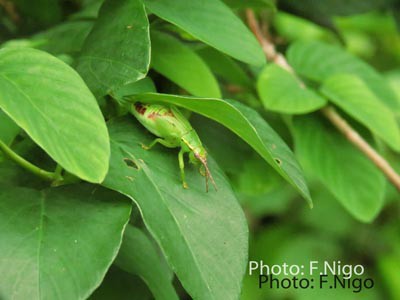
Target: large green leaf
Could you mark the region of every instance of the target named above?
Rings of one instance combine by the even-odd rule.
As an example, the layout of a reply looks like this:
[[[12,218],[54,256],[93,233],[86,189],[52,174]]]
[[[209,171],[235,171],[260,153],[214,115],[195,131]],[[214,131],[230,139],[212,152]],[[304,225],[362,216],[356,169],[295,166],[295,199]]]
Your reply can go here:
[[[395,150],[400,151],[400,130],[395,117],[391,110],[384,105],[370,90],[366,84],[362,80],[355,76],[346,74],[340,75],[341,74],[330,77],[326,80],[321,88],[321,92],[333,102],[357,120],[367,127]]]
[[[125,231],[122,245],[116,260],[115,264],[123,270],[140,277],[146,282],[153,294],[155,299],[162,300],[162,299],[169,300],[179,299],[172,285],[171,278],[169,275],[170,271],[158,251],[154,244],[144,232],[137,228],[130,225],[128,225]],[[153,275],[157,273],[157,277]]]
[[[3,275],[0,279],[0,294],[2,299],[86,299],[101,282],[111,263],[117,254],[122,238],[122,232],[129,218],[131,205],[117,194],[98,187],[80,185],[40,191],[24,188],[4,187],[0,188],[0,270]]]
[[[176,105],[190,110],[203,115],[220,123],[235,133],[250,145],[256,151],[280,174],[299,191],[304,198],[311,204],[311,197],[301,169],[290,149],[279,136],[256,111],[236,101],[208,98],[201,98],[149,93],[147,94],[135,95],[130,97],[130,102],[139,101],[153,103],[164,103]]]
[[[137,203],[147,227],[164,252],[169,263],[186,289],[194,299],[233,299],[239,297],[241,281],[246,268],[248,232],[244,215],[225,177],[213,160],[209,156],[209,166],[218,187],[218,191],[205,191],[204,179],[194,167],[187,165],[185,169],[189,189],[184,189],[180,179],[177,152],[160,146],[148,151],[141,148],[140,143],[149,144],[155,137],[149,133],[131,117],[110,124],[112,154],[110,162],[110,171],[104,183],[105,186],[125,194]]]
[[[92,182],[101,182],[104,178],[108,169],[109,149],[108,133],[103,117],[94,97],[77,73],[65,63],[42,51],[26,48],[9,48],[0,50],[0,107],[7,114],[40,146],[56,161],[69,172],[85,180]]]
[[[291,45],[288,52],[288,58],[289,62],[293,67],[297,73],[307,78],[318,82],[322,82],[332,75],[347,73],[355,75],[361,78],[383,103],[384,103],[391,109],[398,114],[400,114],[400,101],[395,94],[386,80],[370,66],[361,60],[351,55],[341,48],[316,41],[300,41]]]
[[[150,61],[150,49],[149,26],[147,16],[141,0],[124,0],[118,1],[110,0],[106,0],[102,6],[97,20],[92,30],[84,43],[81,54],[78,60],[76,68],[82,76],[96,97],[103,96],[112,90],[116,89],[126,84],[137,81],[145,76],[148,70]]]
[[[374,219],[382,207],[383,203],[385,188],[385,179],[379,170],[341,135],[315,116],[309,116],[305,117],[295,117],[293,125],[296,153],[304,168],[319,179],[346,209],[356,218],[361,221],[368,222]]]
[[[318,109],[325,105],[328,102],[313,91],[302,85],[300,81],[292,74],[277,65],[273,64],[265,67],[263,71],[260,73],[257,84],[258,92],[259,96],[266,109],[283,113],[298,114],[307,113]]]
[[[175,38],[162,32],[152,31],[151,33],[152,55],[151,63],[153,68],[160,73],[195,96],[206,97],[213,97],[220,98],[221,94],[218,83],[210,69],[198,55],[188,47]]]
[[[253,65],[262,65],[265,60],[264,55],[260,46],[255,38],[242,22],[224,3],[219,0],[145,0],[144,2],[147,8],[152,12],[161,18],[176,25],[194,36],[200,40],[221,51],[237,59]]]

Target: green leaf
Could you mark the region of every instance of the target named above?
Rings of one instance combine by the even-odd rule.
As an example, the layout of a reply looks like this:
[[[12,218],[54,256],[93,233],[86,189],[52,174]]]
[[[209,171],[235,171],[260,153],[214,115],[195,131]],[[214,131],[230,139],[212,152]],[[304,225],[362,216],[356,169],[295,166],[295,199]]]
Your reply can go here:
[[[370,66],[361,60],[355,57],[338,47],[315,41],[301,41],[291,45],[288,52],[288,60],[297,73],[307,78],[318,82],[322,82],[333,75],[346,73],[355,75],[361,78],[376,95],[381,101],[397,114],[400,114],[400,101],[386,80]]]
[[[76,53],[80,51],[85,40],[93,26],[93,21],[77,21],[73,22],[66,22],[34,35],[32,38],[32,41],[36,41],[41,44],[36,48],[46,51],[55,55],[59,54]]]
[[[40,146],[57,162],[69,172],[85,180],[92,182],[101,182],[104,178],[108,169],[109,151],[108,133],[103,117],[94,97],[76,72],[67,65],[49,54],[38,50],[25,48],[0,49],[0,107]]]
[[[301,169],[290,149],[279,136],[256,111],[236,101],[208,98],[200,98],[148,93],[149,94],[135,95],[129,98],[132,102],[136,101],[173,104],[203,115],[220,123],[235,133],[251,146],[257,152],[282,176],[297,189],[304,198],[312,205],[311,197]]]
[[[219,0],[144,0],[146,7],[153,13],[171,23],[181,28],[205,43],[241,61],[254,65],[261,65],[265,62],[265,58],[262,49],[255,38],[242,22],[224,3]]]
[[[336,198],[356,219],[365,222],[370,222],[376,217],[382,207],[384,198],[385,186],[385,179],[381,173],[367,158],[362,155],[340,134],[332,128],[328,128],[326,124],[317,118],[308,116],[306,117],[296,117],[293,121],[293,129],[295,140],[295,144],[296,154],[305,170],[310,172],[319,179]]]
[[[20,130],[20,129],[0,108],[0,140],[4,142],[6,145],[10,145],[18,134],[19,134]],[[3,159],[3,154],[0,150],[0,163]]]
[[[216,50],[210,47],[205,47],[196,51],[203,59],[215,74],[225,80],[229,84],[237,84],[246,87],[251,88],[253,87],[253,83],[249,76],[241,67],[238,63],[231,58]]]
[[[188,47],[175,38],[161,32],[153,31],[151,32],[152,54],[151,65],[155,70],[192,94],[196,96],[207,97],[213,97],[220,98],[221,94],[218,83],[210,69],[198,55]]]
[[[0,108],[0,140],[1,140],[8,145],[10,145],[14,139],[18,134],[20,132],[20,128],[14,123],[12,119],[10,119]]]
[[[1,187],[0,195],[0,271],[7,276],[0,276],[0,294],[7,299],[86,299],[101,282],[106,272],[117,253],[121,242],[123,229],[128,221],[131,207],[127,201],[123,201],[118,194],[92,186],[77,185],[73,186],[40,191],[23,188]]]
[[[327,101],[318,95],[313,91],[304,86],[295,76],[277,65],[273,64],[266,66],[260,74],[257,83],[258,93],[265,108],[268,110],[284,113],[293,114],[300,114],[312,112],[326,105]]]
[[[103,185],[127,195],[138,204],[145,224],[164,252],[169,263],[185,288],[194,299],[231,299],[238,298],[240,294],[240,284],[246,268],[248,232],[244,215],[225,177],[213,160],[209,156],[209,166],[218,187],[218,191],[205,192],[204,179],[195,167],[187,165],[185,169],[189,189],[183,189],[179,172],[177,152],[163,147],[156,147],[149,151],[143,150],[140,144],[149,144],[155,137],[149,133],[131,117],[110,123],[112,156],[110,162],[110,171]]]
[[[396,151],[400,151],[400,130],[394,115],[369,89],[367,85],[360,79],[353,75],[344,74],[342,75],[338,74],[327,79],[322,86],[321,91],[324,95],[350,115],[360,122],[381,138]]]
[[[101,8],[98,18],[92,30],[84,43],[81,54],[78,60],[76,68],[82,76],[96,97],[104,96],[112,90],[116,89],[126,84],[134,82],[145,77],[149,67],[150,59],[150,49],[149,26],[147,16],[141,0],[124,0],[118,1],[106,0]]]
[[[179,299],[172,285],[168,267],[162,259],[156,247],[143,231],[130,225],[128,225],[124,233],[124,237],[122,245],[117,257],[115,264],[125,271],[142,278],[144,282],[146,282],[156,299],[163,299],[168,300]],[[157,277],[153,275],[157,273]]]

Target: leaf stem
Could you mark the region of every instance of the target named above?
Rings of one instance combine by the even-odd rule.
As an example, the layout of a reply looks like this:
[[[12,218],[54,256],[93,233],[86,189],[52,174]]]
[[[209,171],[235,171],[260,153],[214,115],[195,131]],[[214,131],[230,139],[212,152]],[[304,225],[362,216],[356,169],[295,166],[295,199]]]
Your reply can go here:
[[[46,171],[40,168],[26,160],[22,157],[16,153],[10,148],[2,141],[0,139],[0,150],[7,156],[16,163],[30,172],[40,177],[45,180],[50,181],[58,180],[60,175],[58,175],[55,173]]]
[[[59,179],[63,178],[62,177],[62,173],[63,169],[61,165],[57,164],[56,168],[54,172],[54,175]]]
[[[372,162],[378,167],[391,183],[400,191],[400,176],[382,156],[362,138],[360,134],[353,128],[349,125],[345,119],[341,117],[334,107],[329,106],[321,109],[321,111],[326,118],[356,147]],[[276,51],[275,46],[271,41],[264,36],[254,13],[252,9],[247,9],[246,12],[247,23],[261,45],[267,59],[271,61],[290,72],[294,74],[295,73],[293,69],[289,64],[283,55]]]

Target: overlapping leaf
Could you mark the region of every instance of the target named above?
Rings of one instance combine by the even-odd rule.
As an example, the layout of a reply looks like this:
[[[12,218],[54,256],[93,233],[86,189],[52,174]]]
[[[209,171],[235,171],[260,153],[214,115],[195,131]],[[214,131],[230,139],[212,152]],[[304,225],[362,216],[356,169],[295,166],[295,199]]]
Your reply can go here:
[[[147,227],[164,252],[168,261],[185,288],[194,299],[233,299],[239,297],[241,281],[245,271],[247,259],[247,227],[244,215],[225,177],[213,160],[209,156],[209,166],[218,187],[218,191],[211,190],[206,194],[204,179],[193,166],[186,166],[185,170],[189,189],[185,190],[180,179],[177,152],[163,147],[156,147],[149,151],[143,150],[140,144],[148,144],[155,138],[131,117],[110,124],[112,154],[110,164],[110,171],[105,181],[104,185],[128,196],[137,203]]]
[[[0,140],[7,144],[7,145],[11,143],[19,132],[21,130],[20,129],[0,108]]]
[[[294,75],[274,64],[265,67],[259,76],[257,84],[258,93],[263,104],[266,109],[283,113],[296,114],[307,113],[318,109],[325,105],[328,102],[313,91],[302,85],[298,79]]]
[[[221,51],[237,59],[253,65],[262,65],[265,60],[262,50],[255,38],[242,22],[224,3],[219,0],[145,0],[144,3],[149,10],[161,18],[178,26],[200,40]]]
[[[92,182],[101,182],[104,178],[108,169],[109,151],[108,133],[103,117],[95,99],[83,81],[75,71],[63,62],[42,51],[26,48],[9,48],[0,50],[0,107],[5,112],[40,146],[56,161],[69,172],[85,180]],[[83,146],[86,141],[91,141]]]
[[[384,78],[370,66],[364,62],[348,53],[344,50],[336,46],[329,45],[318,41],[301,41],[291,45],[288,52],[288,59],[291,66],[295,69],[297,73],[307,78],[318,82],[322,82],[332,75],[345,73],[355,75],[361,78],[382,102],[397,114],[400,114],[400,101]]]
[[[329,78],[325,81],[320,91],[329,98],[333,102],[357,120],[363,124],[383,140],[395,150],[400,151],[400,130],[395,117],[391,110],[384,105],[369,89],[367,85],[360,79],[353,75],[340,75],[340,74]]]
[[[294,133],[296,154],[305,169],[318,178],[345,208],[356,218],[365,222],[370,222],[376,217],[382,207],[385,190],[385,179],[380,171],[342,136],[332,128],[326,127],[328,126],[315,116],[310,116],[306,117],[295,117],[293,124],[293,129]]]
[[[146,282],[156,299],[164,300],[178,300],[179,298],[172,285],[172,279],[167,265],[158,252],[154,244],[144,232],[137,228],[130,225],[125,229],[123,242],[117,258],[115,262],[121,269],[140,277]],[[153,275],[157,273],[157,277]]]
[[[148,71],[150,59],[150,49],[149,26],[147,16],[141,0],[124,0],[118,1],[110,0],[106,0],[100,10],[98,19],[83,46],[82,51],[77,63],[76,68],[97,98],[103,96],[112,90],[116,89],[128,83],[134,82],[144,77]]]
[[[252,88],[253,83],[249,76],[238,63],[228,56],[210,47],[206,47],[201,49],[197,50],[197,52],[203,59],[208,65],[215,74],[230,84],[235,84],[249,88]]]
[[[86,299],[90,294],[101,282],[109,266],[117,254],[122,238],[122,232],[129,218],[131,204],[118,194],[91,186],[73,186],[42,191],[30,189],[11,187],[1,187],[0,192],[0,271],[8,276],[0,276],[0,296],[5,299],[66,299]]]
[[[210,69],[204,62],[195,52],[175,38],[162,32],[152,31],[151,35],[152,49],[152,68],[180,86],[195,96],[206,97],[221,97],[221,93],[219,89],[218,83]]]

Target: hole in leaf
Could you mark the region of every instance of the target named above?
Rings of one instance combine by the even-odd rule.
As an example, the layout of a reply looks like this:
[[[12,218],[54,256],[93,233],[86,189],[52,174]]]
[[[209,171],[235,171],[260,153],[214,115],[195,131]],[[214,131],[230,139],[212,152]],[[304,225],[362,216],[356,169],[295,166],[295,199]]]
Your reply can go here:
[[[124,158],[124,161],[127,166],[131,168],[133,168],[137,170],[139,170],[139,166],[131,159],[127,158]]]
[[[280,165],[282,164],[282,161],[280,159],[276,158],[275,159],[276,163]]]

